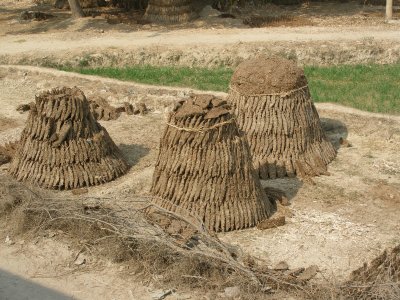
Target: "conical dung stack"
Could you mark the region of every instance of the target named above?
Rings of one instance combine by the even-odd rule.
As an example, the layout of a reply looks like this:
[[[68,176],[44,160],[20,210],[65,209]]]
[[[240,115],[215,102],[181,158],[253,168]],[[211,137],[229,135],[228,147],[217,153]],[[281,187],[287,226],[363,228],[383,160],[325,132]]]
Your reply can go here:
[[[277,58],[270,59],[262,57],[258,57],[244,62],[238,66],[232,77],[228,99],[233,106],[239,128],[246,133],[253,159],[253,166],[263,179],[297,175],[301,177],[315,176],[327,173],[327,164],[335,158],[336,152],[332,145],[327,139],[322,129],[318,113],[312,101],[304,72],[293,62],[287,59]]]
[[[83,92],[76,88],[70,88],[62,87],[43,93],[36,97],[36,102],[30,112],[25,128],[22,133],[19,146],[10,167],[10,172],[17,180],[30,182],[46,188],[63,189],[70,189],[99,184],[110,181],[124,174],[128,168],[119,150],[106,131],[94,118],[90,111],[89,104]]]
[[[146,20],[157,23],[182,23],[190,21],[196,18],[197,15],[193,7],[193,0],[149,0],[149,1],[144,17]]]
[[[155,196],[154,203],[170,211],[184,211],[200,218],[209,230],[218,231],[228,231],[251,227],[270,216],[272,208],[272,204],[262,188],[256,173],[252,167],[249,148],[245,137],[240,134],[233,116],[229,112],[226,102],[209,95],[201,95],[179,103],[175,110],[169,117],[168,124],[161,139],[159,155],[156,163],[151,192]]]

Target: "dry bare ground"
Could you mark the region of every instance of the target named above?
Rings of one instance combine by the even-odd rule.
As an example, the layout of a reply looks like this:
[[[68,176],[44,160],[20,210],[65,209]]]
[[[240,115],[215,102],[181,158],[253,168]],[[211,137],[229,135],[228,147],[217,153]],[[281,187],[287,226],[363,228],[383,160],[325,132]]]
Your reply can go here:
[[[282,227],[261,231],[256,228],[217,235],[222,241],[239,246],[242,252],[251,255],[262,265],[273,266],[285,260],[292,269],[316,264],[320,271],[313,282],[336,283],[345,280],[352,271],[379,254],[386,248],[399,244],[400,217],[398,213],[400,200],[400,117],[368,113],[330,104],[317,104],[318,109],[325,131],[338,150],[337,158],[329,166],[330,176],[315,177],[315,185],[294,179],[281,179],[262,181],[264,186],[278,188],[286,192],[291,204],[286,212],[287,224]],[[123,206],[132,195],[146,195],[149,189],[160,136],[165,124],[165,115],[176,100],[192,92],[188,89],[167,88],[142,85],[33,67],[0,66],[0,125],[0,144],[18,139],[27,116],[16,111],[16,106],[34,100],[34,95],[41,90],[63,85],[78,86],[88,97],[101,96],[114,106],[126,101],[133,104],[144,101],[150,109],[150,113],[144,116],[129,116],[123,113],[119,119],[111,121],[101,121],[132,166],[127,175],[107,184],[89,188],[88,197],[105,199],[110,204]],[[92,299],[93,295],[100,299],[149,299],[158,286],[147,287],[123,265],[93,258],[81,269],[72,272],[71,266],[79,253],[76,248],[68,246],[69,236],[57,231],[38,236],[12,236],[10,227],[1,227],[0,240],[4,241],[8,234],[15,245],[0,244],[0,268],[20,275],[66,295],[82,299]],[[179,291],[170,299],[199,299],[207,294],[190,294]],[[74,196],[69,192],[57,192],[58,196],[63,197],[68,201],[74,201]],[[339,147],[339,137],[347,139],[352,147]],[[0,170],[0,176],[6,175],[8,165],[3,165]]]
[[[301,6],[285,7],[270,5],[246,11],[236,19],[221,19],[216,13],[207,14],[193,23],[166,27],[153,24],[141,25],[135,22],[127,24],[109,24],[104,15],[76,20],[69,18],[68,12],[55,9],[48,6],[34,6],[30,0],[16,1],[1,0],[0,5],[0,63],[48,66],[66,65],[73,66],[122,66],[136,64],[196,66],[208,67],[221,66],[235,66],[243,60],[256,54],[279,55],[295,59],[302,64],[314,64],[323,65],[341,63],[392,63],[400,60],[400,50],[399,19],[390,24],[384,23],[384,8],[380,7],[364,5],[354,2],[338,4],[334,3],[307,3]],[[254,14],[258,16],[290,16],[302,19],[298,23],[283,22],[260,28],[249,28],[243,24],[243,19]],[[42,21],[19,21],[19,13],[28,9],[53,13],[57,17]],[[398,8],[393,17],[398,18]]]

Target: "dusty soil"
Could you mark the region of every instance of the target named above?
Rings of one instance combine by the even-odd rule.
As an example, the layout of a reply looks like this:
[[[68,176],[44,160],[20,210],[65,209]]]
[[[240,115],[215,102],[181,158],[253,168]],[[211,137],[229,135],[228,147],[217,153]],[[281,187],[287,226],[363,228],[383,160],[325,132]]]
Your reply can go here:
[[[352,271],[381,253],[387,247],[399,244],[400,217],[397,212],[400,207],[400,117],[368,113],[330,104],[316,104],[327,135],[338,149],[337,158],[327,167],[332,176],[316,177],[314,185],[290,178],[263,181],[262,185],[284,190],[291,204],[286,212],[286,225],[277,228],[265,230],[251,229],[219,234],[223,241],[239,245],[243,251],[272,266],[284,260],[292,268],[317,265],[321,271],[315,280],[327,279],[333,282],[346,278]],[[109,197],[117,202],[121,195],[145,194],[149,191],[158,150],[160,136],[166,122],[165,112],[170,110],[177,99],[188,94],[190,90],[147,86],[88,76],[68,74],[58,71],[27,67],[0,67],[0,102],[2,106],[0,120],[12,120],[11,124],[0,129],[0,144],[18,139],[28,114],[21,114],[15,110],[17,105],[30,102],[38,91],[60,85],[76,85],[87,94],[100,94],[113,105],[127,101],[134,104],[139,100],[144,101],[151,111],[146,116],[121,114],[120,119],[109,121],[100,121],[132,165],[127,174],[110,183],[89,188],[89,196]],[[30,242],[8,246],[1,244],[0,268],[80,299],[89,299],[93,294],[104,300],[112,293],[111,286],[121,294],[120,299],[132,299],[128,287],[139,286],[131,292],[146,300],[146,291],[142,284],[127,277],[123,278],[116,276],[120,266],[99,262],[100,267],[87,269],[81,274],[67,274],[66,259],[72,255],[67,245],[68,240],[43,238],[36,246]],[[339,147],[339,137],[347,139],[352,147]],[[0,167],[0,174],[5,174],[9,164]],[[0,240],[4,241],[8,233],[1,230]],[[33,278],[38,272],[51,278]],[[62,254],[54,257],[54,248]],[[72,197],[71,192],[62,192],[67,197]],[[42,255],[34,255],[42,250]],[[218,96],[227,96],[221,92]]]
[[[303,64],[362,63],[392,63],[400,60],[400,48],[399,21],[395,20],[391,23],[384,23],[383,7],[361,5],[355,2],[343,3],[311,3],[300,6],[284,7],[269,5],[264,7],[250,8],[237,19],[225,19],[209,13],[192,23],[167,27],[153,24],[142,25],[135,23],[123,24],[110,24],[104,13],[97,16],[73,21],[67,12],[54,9],[49,6],[35,6],[28,0],[18,2],[3,0],[0,3],[0,63],[51,66],[100,66],[140,64],[196,66],[210,67],[219,66],[235,66],[245,59],[257,54],[278,55],[294,59]],[[303,18],[308,21],[290,26],[290,22],[281,21],[272,27],[250,28],[242,23],[242,19],[255,13],[259,15],[291,15]],[[19,14],[26,9],[42,10],[53,14],[57,17],[42,21],[19,21]],[[136,18],[137,12],[132,12],[131,18]],[[393,16],[398,19],[398,9]]]

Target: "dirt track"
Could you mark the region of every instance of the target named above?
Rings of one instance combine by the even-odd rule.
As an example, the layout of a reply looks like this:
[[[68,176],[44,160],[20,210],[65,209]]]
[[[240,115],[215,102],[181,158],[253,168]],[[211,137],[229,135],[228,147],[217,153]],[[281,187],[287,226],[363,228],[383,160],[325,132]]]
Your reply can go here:
[[[188,29],[173,31],[142,31],[122,33],[118,32],[103,33],[98,32],[87,36],[81,34],[77,36],[66,33],[51,34],[43,33],[35,35],[7,35],[0,38],[0,55],[13,55],[30,52],[47,54],[60,51],[89,50],[95,51],[99,49],[106,49],[112,46],[113,49],[133,50],[144,47],[173,47],[179,49],[195,46],[221,46],[228,47],[232,44],[243,43],[301,42],[325,42],[334,41],[338,42],[349,41],[355,43],[370,39],[370,40],[392,42],[396,43],[400,42],[400,35],[398,29],[386,29],[371,27],[356,28],[348,27],[335,28],[307,27],[302,27],[290,30],[283,28],[227,29],[198,29],[194,30]],[[23,42],[15,42],[18,40],[26,40]]]
[[[400,60],[400,36],[398,29],[381,29],[369,28],[357,29],[349,27],[336,29],[330,28],[301,27],[297,29],[289,30],[283,28],[249,29],[190,30],[184,29],[177,31],[144,31],[124,33],[119,32],[99,33],[99,31],[72,34],[70,33],[46,33],[34,35],[7,35],[0,38],[0,63],[13,64],[25,64],[45,66],[65,65],[76,66],[122,66],[140,64],[193,66],[207,67],[220,66],[235,66],[245,59],[258,54],[277,55],[297,60],[300,64],[314,64],[321,65],[341,63],[393,63]]]

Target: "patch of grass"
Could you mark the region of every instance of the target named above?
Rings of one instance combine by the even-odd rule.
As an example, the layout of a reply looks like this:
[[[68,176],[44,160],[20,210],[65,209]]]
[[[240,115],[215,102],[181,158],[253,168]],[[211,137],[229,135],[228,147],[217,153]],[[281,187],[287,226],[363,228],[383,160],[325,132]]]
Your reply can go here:
[[[315,102],[332,102],[372,112],[400,114],[400,63],[391,65],[348,65],[324,67],[305,67],[305,72],[309,82],[310,91]],[[233,70],[226,68],[217,68],[213,69],[178,67],[158,67],[145,65],[122,68],[84,68],[63,68],[67,71],[73,71],[85,74],[114,78],[121,80],[160,85],[188,87],[203,90],[227,91],[229,83]]]
[[[144,65],[124,68],[78,68],[80,69],[62,68],[65,70],[78,72],[82,74],[95,75],[113,78],[126,81],[132,81],[149,84],[153,84],[169,86],[174,86],[189,87],[202,90],[226,91],[232,74],[232,70],[225,68],[212,69],[180,67],[156,67]]]
[[[312,96],[315,102],[329,102],[341,104],[363,110],[374,112],[400,114],[400,64],[393,65],[360,65],[352,66],[348,65],[328,67],[306,67],[305,72],[308,79]]]

